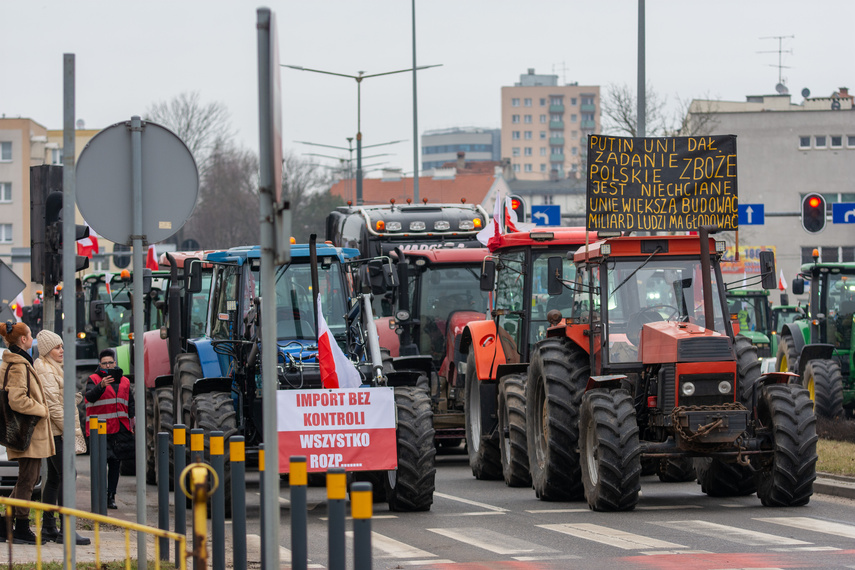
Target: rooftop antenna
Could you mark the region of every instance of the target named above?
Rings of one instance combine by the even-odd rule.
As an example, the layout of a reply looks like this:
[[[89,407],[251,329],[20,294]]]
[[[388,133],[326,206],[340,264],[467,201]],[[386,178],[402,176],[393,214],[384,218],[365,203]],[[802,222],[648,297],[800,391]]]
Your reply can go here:
[[[788,69],[791,67],[782,65],[782,56],[784,53],[793,54],[792,49],[786,50],[783,49],[783,40],[787,39],[791,39],[795,37],[793,34],[788,36],[770,36],[758,38],[762,40],[767,39],[773,39],[778,41],[778,50],[762,51],[758,51],[757,53],[778,53],[778,64],[766,64],[771,67],[777,67],[779,76],[778,79],[778,84],[775,89],[780,93],[786,92],[786,88],[784,84],[785,79],[782,75],[782,69],[786,68]],[[785,91],[780,91],[782,87]]]
[[[562,85],[566,85],[566,73],[567,69],[565,61],[562,61],[559,68],[559,64],[553,64],[552,67],[553,74],[557,73],[556,72],[556,68],[561,71]]]

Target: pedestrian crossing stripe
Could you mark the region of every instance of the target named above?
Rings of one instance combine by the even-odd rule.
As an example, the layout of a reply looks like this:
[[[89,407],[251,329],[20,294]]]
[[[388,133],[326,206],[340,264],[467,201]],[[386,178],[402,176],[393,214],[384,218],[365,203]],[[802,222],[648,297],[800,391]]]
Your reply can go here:
[[[536,525],[541,528],[612,546],[626,550],[657,549],[665,549],[670,550],[687,548],[686,546],[646,536],[631,533],[596,524],[583,523],[579,524],[560,524]]]
[[[423,559],[428,558],[436,558],[437,555],[420,549],[376,532],[372,532],[372,548],[383,553],[377,558],[396,558],[400,559],[415,558]],[[345,535],[349,538],[353,537],[353,531],[347,531]]]
[[[855,539],[855,526],[852,525],[822,520],[809,517],[771,517],[767,518],[754,518],[754,520],[806,530],[848,538]]]
[[[679,531],[683,531],[705,536],[714,537],[749,546],[779,546],[808,545],[812,543],[780,536],[699,520],[678,520],[680,521],[652,522],[651,524],[662,526]]]
[[[509,536],[484,528],[445,528],[441,529],[435,528],[426,530],[470,545],[479,548],[501,555],[559,553],[559,551],[514,537]]]

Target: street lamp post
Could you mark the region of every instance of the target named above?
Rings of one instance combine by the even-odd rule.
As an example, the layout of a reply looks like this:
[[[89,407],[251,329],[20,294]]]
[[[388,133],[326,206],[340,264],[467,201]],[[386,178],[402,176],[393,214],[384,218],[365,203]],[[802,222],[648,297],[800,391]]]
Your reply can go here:
[[[357,205],[362,205],[363,198],[362,185],[362,149],[381,145],[371,145],[363,147],[362,143],[361,122],[361,84],[363,79],[401,73],[412,72],[433,67],[439,67],[441,64],[423,66],[405,69],[366,75],[364,71],[359,71],[356,75],[352,75],[321,70],[307,68],[300,66],[281,64],[284,67],[302,71],[306,71],[349,78],[354,79],[357,84],[357,131],[356,135],[357,147],[357,168],[356,172],[357,192],[356,201]],[[417,111],[414,106],[414,113]]]
[[[295,142],[308,145],[347,151],[349,152],[349,158],[347,159],[327,155],[308,153],[311,156],[318,156],[327,158],[331,158],[342,161],[347,160],[348,166],[348,181],[351,177],[353,158],[353,147],[352,145],[353,137],[347,137],[349,147],[343,147],[332,145],[328,145],[303,141],[293,141]],[[385,143],[381,143],[364,147],[365,148],[370,148],[398,143],[405,141],[400,140],[398,141],[390,141]],[[390,153],[383,153],[366,157],[362,157],[362,159],[374,158],[384,156],[390,156]],[[348,196],[349,194],[350,188],[348,188]]]

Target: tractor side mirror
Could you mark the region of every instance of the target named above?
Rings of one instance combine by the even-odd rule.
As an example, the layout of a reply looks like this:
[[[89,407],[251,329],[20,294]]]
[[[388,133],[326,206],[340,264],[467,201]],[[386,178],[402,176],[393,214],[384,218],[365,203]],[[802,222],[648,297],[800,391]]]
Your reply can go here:
[[[775,270],[775,261],[773,252],[764,250],[764,251],[759,252],[759,257],[761,277],[761,282],[763,289],[768,290],[777,288],[777,278]]]
[[[794,296],[795,295],[800,295],[804,294],[805,288],[805,280],[800,276],[793,279],[792,286]]]
[[[202,264],[200,260],[194,258],[185,260],[185,267],[187,271],[186,289],[188,293],[198,293],[202,291]]]
[[[148,295],[152,289],[152,271],[148,268],[143,268],[143,291],[144,295]]]
[[[548,296],[554,296],[562,294],[564,290],[563,282],[563,259],[560,257],[549,257],[547,261],[547,271],[548,273],[547,280]]]
[[[386,290],[397,288],[398,284],[397,276],[390,262],[387,262],[382,265],[383,280],[385,289]]]
[[[485,291],[492,291],[495,283],[495,261],[486,258],[482,263],[482,269],[480,277],[480,290]]]
[[[90,303],[90,323],[94,325],[99,322],[102,322],[106,320],[105,307],[105,302],[98,300],[92,300]]]

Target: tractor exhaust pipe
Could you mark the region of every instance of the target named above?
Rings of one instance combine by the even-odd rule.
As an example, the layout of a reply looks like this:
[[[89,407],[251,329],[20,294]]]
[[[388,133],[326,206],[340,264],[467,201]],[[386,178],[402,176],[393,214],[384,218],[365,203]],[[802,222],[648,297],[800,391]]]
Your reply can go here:
[[[718,231],[718,227],[713,225],[701,225],[699,229],[701,260],[703,300],[704,304],[705,328],[714,331],[715,325],[713,306],[713,296],[710,271],[711,267],[709,241],[709,234],[713,234]]]

